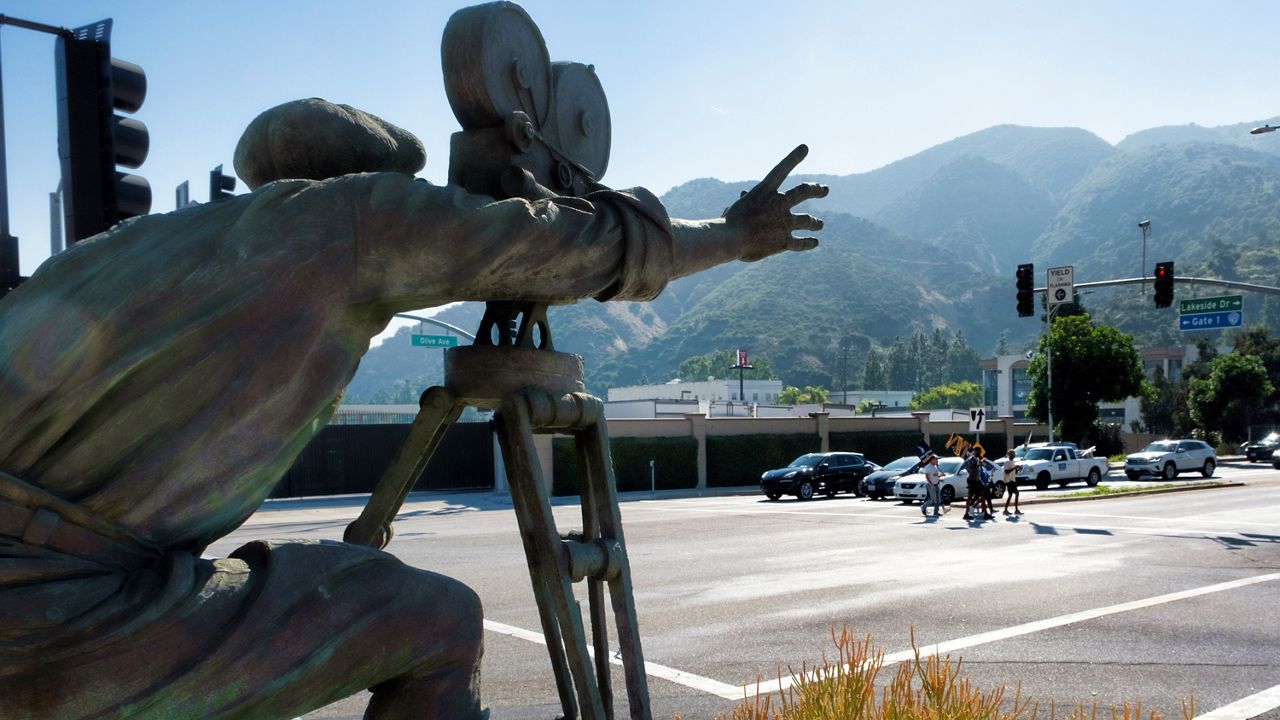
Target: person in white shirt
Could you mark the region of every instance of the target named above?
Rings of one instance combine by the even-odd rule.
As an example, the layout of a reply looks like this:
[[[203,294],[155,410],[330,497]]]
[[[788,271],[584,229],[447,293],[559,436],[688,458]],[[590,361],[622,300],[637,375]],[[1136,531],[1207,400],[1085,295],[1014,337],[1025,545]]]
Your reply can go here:
[[[933,505],[933,517],[939,517],[941,513],[940,491],[941,487],[941,472],[938,466],[938,457],[930,452],[926,457],[921,470],[925,477],[926,482],[927,498],[922,502],[921,509],[922,515],[928,515],[927,511],[930,505]]]

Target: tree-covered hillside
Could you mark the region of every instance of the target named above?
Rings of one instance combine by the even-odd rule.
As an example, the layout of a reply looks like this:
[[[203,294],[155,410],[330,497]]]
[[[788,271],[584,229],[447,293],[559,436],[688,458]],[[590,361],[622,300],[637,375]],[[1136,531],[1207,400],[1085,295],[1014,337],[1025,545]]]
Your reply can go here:
[[[1137,223],[1146,218],[1153,222],[1147,245],[1148,266],[1159,260],[1192,262],[1205,259],[1215,241],[1252,246],[1270,245],[1280,239],[1280,156],[1221,144],[1158,145],[1115,156],[1095,168],[1072,189],[1057,216],[1033,246],[1033,258],[1049,265],[1072,265],[1093,270],[1082,274],[1077,269],[1077,280],[1092,279],[1101,271],[1138,276],[1141,263],[1142,237]]]

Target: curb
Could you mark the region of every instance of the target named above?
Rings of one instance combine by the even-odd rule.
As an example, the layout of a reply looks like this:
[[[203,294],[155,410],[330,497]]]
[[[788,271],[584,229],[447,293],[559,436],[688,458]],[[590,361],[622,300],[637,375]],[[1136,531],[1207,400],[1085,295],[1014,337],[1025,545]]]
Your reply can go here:
[[[1080,501],[1089,501],[1148,495],[1204,490],[1223,488],[1246,487],[1247,483],[1239,482],[1218,482],[1214,483],[1189,485],[1181,487],[1144,489],[1086,496],[1068,496],[1022,501],[1028,504],[1041,504]]]

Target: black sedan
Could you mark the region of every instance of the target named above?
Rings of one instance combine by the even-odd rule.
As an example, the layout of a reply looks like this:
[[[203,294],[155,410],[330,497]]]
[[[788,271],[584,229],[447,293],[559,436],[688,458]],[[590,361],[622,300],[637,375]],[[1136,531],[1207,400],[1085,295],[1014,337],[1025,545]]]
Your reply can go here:
[[[901,476],[912,474],[919,470],[920,458],[913,456],[904,456],[892,461],[876,471],[871,473],[864,478],[861,483],[860,493],[874,500],[894,496],[896,480]]]
[[[1264,462],[1270,460],[1274,452],[1280,448],[1280,433],[1272,432],[1260,440],[1246,444],[1245,454],[1249,462]]]
[[[771,500],[777,500],[783,495],[793,495],[802,500],[810,500],[817,492],[832,497],[838,492],[852,492],[859,495],[859,481],[878,467],[860,454],[847,452],[808,453],[797,458],[786,467],[765,472],[761,477],[761,491]]]

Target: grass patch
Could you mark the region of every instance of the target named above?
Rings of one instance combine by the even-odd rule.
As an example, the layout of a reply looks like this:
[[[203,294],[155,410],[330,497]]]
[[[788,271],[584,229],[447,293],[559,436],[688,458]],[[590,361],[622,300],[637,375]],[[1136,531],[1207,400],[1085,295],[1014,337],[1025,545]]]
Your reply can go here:
[[[810,669],[804,665],[798,673],[788,666],[790,686],[777,692],[748,697],[728,714],[720,714],[716,720],[1036,720],[1043,718],[1050,720],[1162,720],[1162,716],[1154,710],[1144,716],[1141,702],[1100,707],[1096,701],[1078,703],[1070,709],[1060,709],[1052,700],[1045,706],[1021,693],[1020,686],[1009,697],[1003,685],[985,691],[961,675],[961,660],[922,654],[911,631],[914,660],[899,663],[891,680],[877,692],[876,680],[883,667],[884,653],[873,645],[870,635],[857,640],[846,626],[837,634],[831,630],[836,652],[835,660],[823,655],[822,663]],[[1188,720],[1195,716],[1194,693],[1182,702],[1182,715]]]
[[[1132,486],[1118,487],[1098,486],[1088,490],[1070,493],[1059,496],[1069,498],[1103,496],[1166,489],[1202,486],[1217,484],[1210,482],[1195,482],[1193,483],[1164,484],[1145,486]]]

